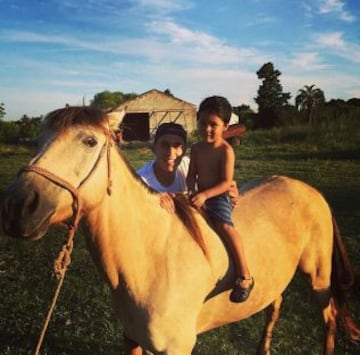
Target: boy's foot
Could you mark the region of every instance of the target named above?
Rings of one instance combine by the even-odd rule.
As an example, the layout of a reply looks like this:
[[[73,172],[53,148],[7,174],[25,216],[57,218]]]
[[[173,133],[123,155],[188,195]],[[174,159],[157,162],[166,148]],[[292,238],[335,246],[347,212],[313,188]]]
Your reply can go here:
[[[253,277],[248,278],[242,277],[244,276],[239,276],[236,280],[232,291],[230,294],[230,300],[235,303],[238,303],[245,302],[248,298],[254,286],[254,281]]]

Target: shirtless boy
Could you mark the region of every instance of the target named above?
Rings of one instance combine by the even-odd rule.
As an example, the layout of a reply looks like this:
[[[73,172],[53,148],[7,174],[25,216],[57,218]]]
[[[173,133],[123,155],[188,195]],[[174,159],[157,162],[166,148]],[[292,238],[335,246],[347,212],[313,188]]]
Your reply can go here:
[[[237,277],[229,299],[233,302],[243,302],[247,300],[254,286],[254,280],[250,273],[246,261],[242,239],[235,228],[231,218],[232,206],[228,193],[229,188],[233,180],[235,161],[235,155],[233,149],[223,138],[223,134],[227,128],[230,120],[232,109],[231,104],[222,96],[213,96],[205,99],[200,105],[198,113],[198,128],[202,141],[194,144],[191,150],[189,172],[187,178],[187,184],[191,197],[192,204],[197,208],[204,207],[219,233],[228,241],[235,260]]]

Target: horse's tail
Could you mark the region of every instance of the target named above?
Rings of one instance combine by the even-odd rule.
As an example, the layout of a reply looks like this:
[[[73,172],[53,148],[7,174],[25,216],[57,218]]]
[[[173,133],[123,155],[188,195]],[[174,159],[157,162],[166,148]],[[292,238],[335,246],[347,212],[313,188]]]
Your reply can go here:
[[[357,282],[341,235],[338,226],[334,217],[332,216],[334,240],[334,247],[332,261],[331,289],[335,300],[336,306],[348,336],[352,341],[359,342],[360,340],[360,329],[352,317],[348,309],[347,303],[347,299],[350,293],[352,293],[358,290]]]
[[[201,231],[195,218],[193,210],[190,206],[188,201],[186,197],[182,194],[176,194],[174,201],[176,213],[182,222],[188,230],[193,238],[199,246],[203,252],[208,259],[208,251]]]

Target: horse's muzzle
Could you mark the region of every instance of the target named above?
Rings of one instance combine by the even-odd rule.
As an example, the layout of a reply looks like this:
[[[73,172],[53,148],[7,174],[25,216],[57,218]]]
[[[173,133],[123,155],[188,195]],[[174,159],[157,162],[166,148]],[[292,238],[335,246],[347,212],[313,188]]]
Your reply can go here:
[[[0,220],[1,226],[0,230],[10,237],[32,239],[37,239],[45,234],[49,226],[49,221],[55,210],[55,205],[48,199],[43,197],[45,193],[40,191],[36,185],[24,179],[17,179],[4,193],[1,199],[0,206],[1,215]]]

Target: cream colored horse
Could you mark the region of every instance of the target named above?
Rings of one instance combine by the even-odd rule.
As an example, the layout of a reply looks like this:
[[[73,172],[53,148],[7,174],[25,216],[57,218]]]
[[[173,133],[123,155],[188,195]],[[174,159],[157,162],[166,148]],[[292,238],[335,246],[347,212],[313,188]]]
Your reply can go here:
[[[255,280],[255,287],[248,301],[239,305],[229,302],[229,292],[234,280],[234,268],[224,244],[202,217],[186,204],[177,201],[177,213],[172,215],[160,207],[158,194],[144,185],[129,166],[115,144],[110,131],[117,125],[121,115],[112,115],[111,121],[99,111],[88,108],[68,108],[55,111],[48,116],[47,139],[40,152],[17,178],[7,192],[2,204],[2,226],[6,233],[14,237],[35,239],[41,237],[51,225],[70,219],[74,213],[80,213],[86,231],[85,236],[88,247],[96,264],[105,277],[111,289],[116,312],[123,325],[126,335],[150,351],[174,355],[190,354],[199,333],[246,318],[266,308],[268,312],[268,318],[258,350],[260,354],[270,354],[270,343],[273,326],[277,318],[283,293],[298,268],[308,276],[312,288],[319,299],[325,328],[324,354],[333,354],[337,318],[341,316],[352,337],[359,340],[360,332],[346,311],[344,291],[352,281],[351,269],[329,207],[320,193],[302,182],[284,177],[273,177],[245,186],[241,194],[240,208],[234,209],[234,222],[243,237],[249,266]]]

